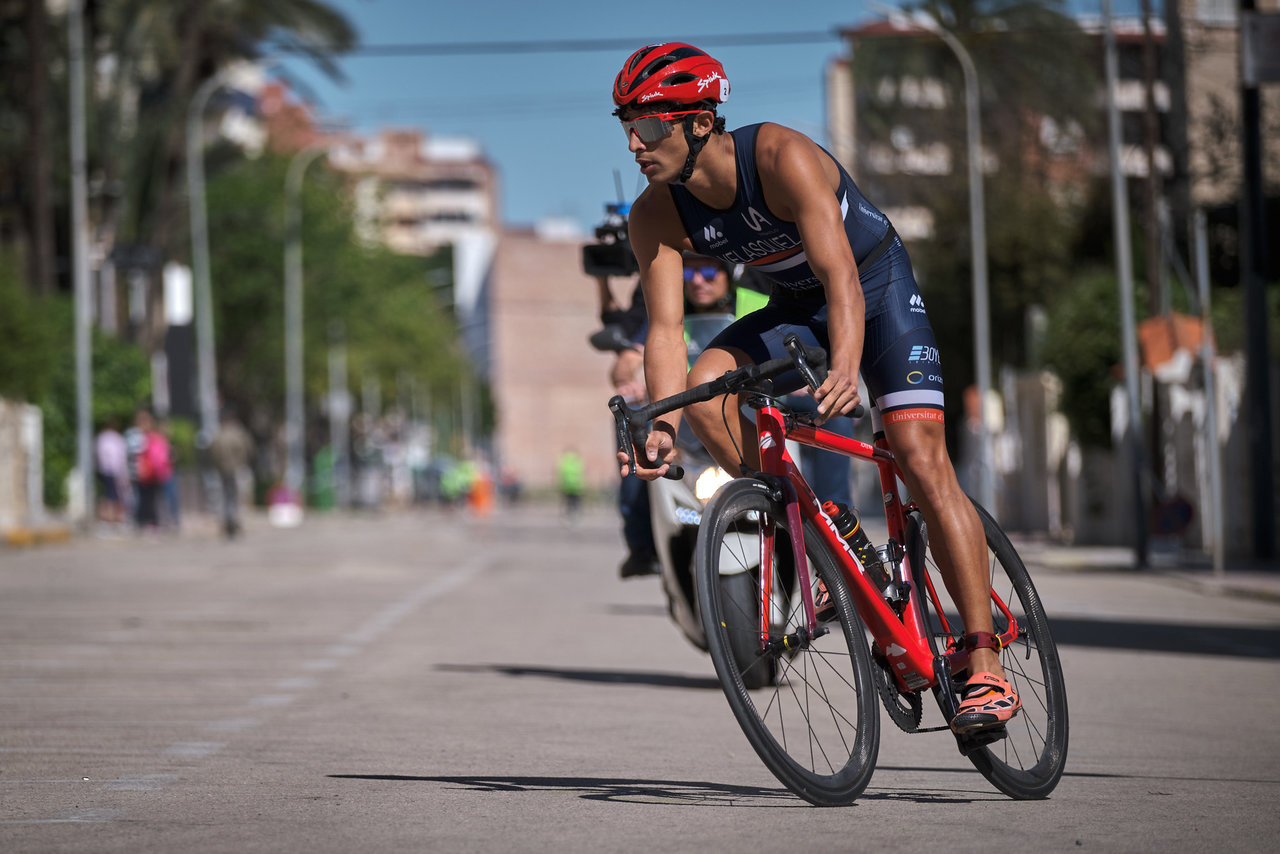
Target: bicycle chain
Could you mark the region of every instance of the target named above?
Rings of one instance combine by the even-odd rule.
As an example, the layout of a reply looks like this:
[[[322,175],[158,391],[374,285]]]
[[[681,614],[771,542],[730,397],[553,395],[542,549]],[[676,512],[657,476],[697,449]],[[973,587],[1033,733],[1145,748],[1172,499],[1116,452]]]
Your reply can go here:
[[[913,733],[917,731],[922,719],[922,699],[919,691],[904,693],[898,688],[888,663],[877,651],[873,656],[874,661],[873,678],[876,683],[877,691],[890,718],[904,732]]]

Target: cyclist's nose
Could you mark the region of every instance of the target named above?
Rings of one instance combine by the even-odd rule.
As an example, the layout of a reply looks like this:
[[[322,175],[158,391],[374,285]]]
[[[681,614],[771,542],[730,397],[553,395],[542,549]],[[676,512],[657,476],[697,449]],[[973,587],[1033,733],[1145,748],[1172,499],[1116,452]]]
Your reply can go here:
[[[646,149],[645,145],[640,139],[636,130],[628,130],[628,150],[634,154]]]

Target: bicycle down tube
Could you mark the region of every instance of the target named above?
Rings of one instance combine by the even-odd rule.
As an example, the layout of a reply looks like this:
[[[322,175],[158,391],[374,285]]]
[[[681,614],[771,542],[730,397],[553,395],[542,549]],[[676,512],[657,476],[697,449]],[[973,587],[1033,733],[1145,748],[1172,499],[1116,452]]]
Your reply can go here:
[[[846,556],[842,562],[846,583],[859,611],[877,646],[888,660],[896,679],[906,690],[914,691],[937,684],[932,652],[926,642],[929,630],[918,596],[929,595],[945,631],[950,633],[933,584],[924,567],[908,567],[909,577],[923,588],[915,590],[901,616],[890,607],[874,584],[860,571],[851,570],[861,566],[850,547],[838,533],[787,451],[786,440],[874,462],[878,467],[890,537],[903,544],[906,526],[903,506],[898,497],[896,464],[890,451],[799,422],[787,427],[782,412],[773,405],[765,405],[757,409],[757,426],[762,469],[765,473],[786,478],[792,493],[785,502],[792,531],[801,529],[801,516],[811,522],[832,553]],[[810,634],[816,630],[817,622],[808,583],[800,585]],[[951,673],[963,669],[967,662],[967,650],[951,649],[945,652]],[[1009,628],[1001,637],[1006,644],[1017,635],[1017,622],[992,590],[993,601],[1009,619]],[[804,545],[800,539],[794,544],[797,566],[808,566],[803,560]],[[768,573],[762,573],[762,583],[767,585]],[[770,594],[766,586],[761,595]],[[767,624],[761,626],[767,636]]]

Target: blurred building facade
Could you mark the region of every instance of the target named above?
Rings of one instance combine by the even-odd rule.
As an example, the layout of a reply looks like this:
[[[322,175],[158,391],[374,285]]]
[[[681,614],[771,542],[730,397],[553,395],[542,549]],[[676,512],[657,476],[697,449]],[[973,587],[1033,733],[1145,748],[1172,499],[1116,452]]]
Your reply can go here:
[[[1148,95],[1142,60],[1148,34],[1140,19],[1114,19],[1119,78],[1113,94],[1121,117],[1120,171],[1129,180],[1131,204],[1138,206],[1146,179],[1153,170],[1160,177],[1164,196],[1185,219],[1192,210],[1211,209],[1232,220],[1241,194],[1240,47],[1238,8],[1234,0],[1180,0],[1181,27],[1171,36],[1161,19],[1149,25],[1158,69],[1172,69],[1167,81],[1157,73],[1150,92],[1160,134],[1149,156],[1144,139]],[[964,136],[940,117],[963,115],[964,93],[940,79],[902,74],[873,80],[856,80],[852,58],[859,45],[914,33],[953,64],[955,60],[936,37],[899,22],[879,21],[845,31],[852,53],[831,63],[826,77],[830,149],[893,220],[905,241],[928,241],[935,232],[928,198],[940,178],[963,174],[968,167]],[[999,507],[1002,521],[1009,529],[1045,532],[1081,542],[1128,544],[1132,485],[1116,474],[1131,470],[1118,453],[1078,447],[1057,407],[1060,390],[1055,377],[1042,372],[1018,372],[1005,368],[994,378],[1003,404],[994,435],[1000,484]],[[1193,521],[1174,532],[1185,547],[1206,547],[1212,535],[1203,510],[1210,501],[1208,461],[1217,450],[1226,484],[1247,482],[1247,451],[1240,417],[1244,378],[1243,356],[1226,354],[1211,355],[1217,381],[1214,398],[1220,448],[1208,447],[1207,404],[1197,346],[1178,339],[1163,353],[1157,331],[1182,328],[1168,314],[1156,314],[1143,328],[1141,363],[1144,411],[1159,401],[1148,454],[1156,474],[1153,526],[1169,526],[1160,511],[1187,497],[1197,510]],[[1077,127],[1060,127],[1046,117],[1032,116],[1035,142],[1021,156],[1035,160],[1054,191],[1068,194],[1109,173],[1110,159],[1106,144],[1086,139]],[[1228,488],[1223,497],[1228,553],[1248,542],[1247,512],[1241,490]],[[1099,79],[1105,82],[1102,21],[1095,18],[1079,21],[1095,45]],[[1280,174],[1280,135],[1263,133],[1264,169],[1273,176]],[[1280,85],[1262,88],[1264,118],[1270,127],[1280,113]],[[1111,406],[1116,448],[1126,420],[1123,389],[1117,386]],[[982,168],[989,176],[1001,167],[991,147],[982,152]],[[868,120],[868,109],[889,107],[890,127]],[[1280,9],[1278,0],[1259,0],[1262,12]],[[1099,110],[1105,110],[1105,91],[1096,98]]]
[[[1187,174],[1190,205],[1199,208],[1235,204],[1240,188],[1239,123],[1240,62],[1238,9],[1232,0],[1181,0],[1181,46],[1172,40],[1162,19],[1150,21],[1157,66],[1181,68],[1184,91],[1180,99],[1164,79],[1155,79],[1152,94],[1160,133],[1150,164],[1143,144],[1143,126],[1147,95],[1143,77],[1144,24],[1137,18],[1115,18],[1113,24],[1117,45],[1119,79],[1114,94],[1121,117],[1121,171],[1129,180],[1143,179],[1153,167],[1165,180]],[[943,111],[954,112],[964,101],[963,91],[951,91],[942,79],[906,75],[869,81],[854,79],[849,55],[833,61],[827,73],[827,131],[833,153],[876,198],[886,200],[887,211],[906,240],[921,239],[932,235],[928,178],[963,173],[968,164],[963,137],[948,137],[938,119]],[[1109,172],[1107,147],[1084,140],[1079,128],[1057,126],[1050,118],[1036,116],[1039,146],[1024,156],[1043,158],[1049,179],[1060,187]],[[857,45],[919,33],[922,45],[937,42],[930,49],[947,52],[936,37],[898,21],[877,21],[842,32],[856,53]],[[895,111],[894,125],[887,134],[873,128],[862,118],[872,100]],[[1100,78],[1104,64],[1102,21],[1094,16],[1078,21],[1095,43],[1095,58]],[[1264,90],[1264,116],[1280,113],[1280,86]],[[1280,169],[1280,138],[1265,139],[1267,164]],[[1000,167],[989,148],[983,152],[985,173]],[[1279,0],[1260,0],[1260,10],[1280,10]],[[1096,98],[1100,112],[1105,106],[1103,91]]]
[[[449,300],[461,327],[464,345],[483,377],[490,377],[490,328],[489,295],[494,250],[500,231],[497,171],[474,139],[434,136],[417,129],[393,129],[365,138],[342,135],[330,147],[329,164],[353,177],[357,235],[371,243],[379,243],[400,254],[428,256],[447,248],[452,254],[453,278]]]
[[[562,452],[573,448],[584,458],[588,483],[593,489],[612,490],[618,481],[611,415],[606,404],[614,392],[608,378],[610,356],[591,350],[587,338],[600,328],[600,309],[595,280],[582,272],[582,236],[575,231],[543,227],[509,229],[502,234],[495,257],[493,301],[493,394],[499,420],[495,451],[502,464],[517,472],[522,482],[535,490],[550,490],[555,484],[555,462]]]

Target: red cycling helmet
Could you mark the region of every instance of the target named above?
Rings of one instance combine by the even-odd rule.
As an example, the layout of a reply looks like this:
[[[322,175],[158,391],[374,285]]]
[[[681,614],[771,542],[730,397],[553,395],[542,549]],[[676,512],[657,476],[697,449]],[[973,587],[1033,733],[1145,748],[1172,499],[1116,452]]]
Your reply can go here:
[[[685,43],[671,42],[643,47],[630,56],[617,76],[613,88],[613,101],[618,108],[656,103],[692,105],[707,101],[722,103],[728,99],[730,87],[721,63],[701,50]]]

